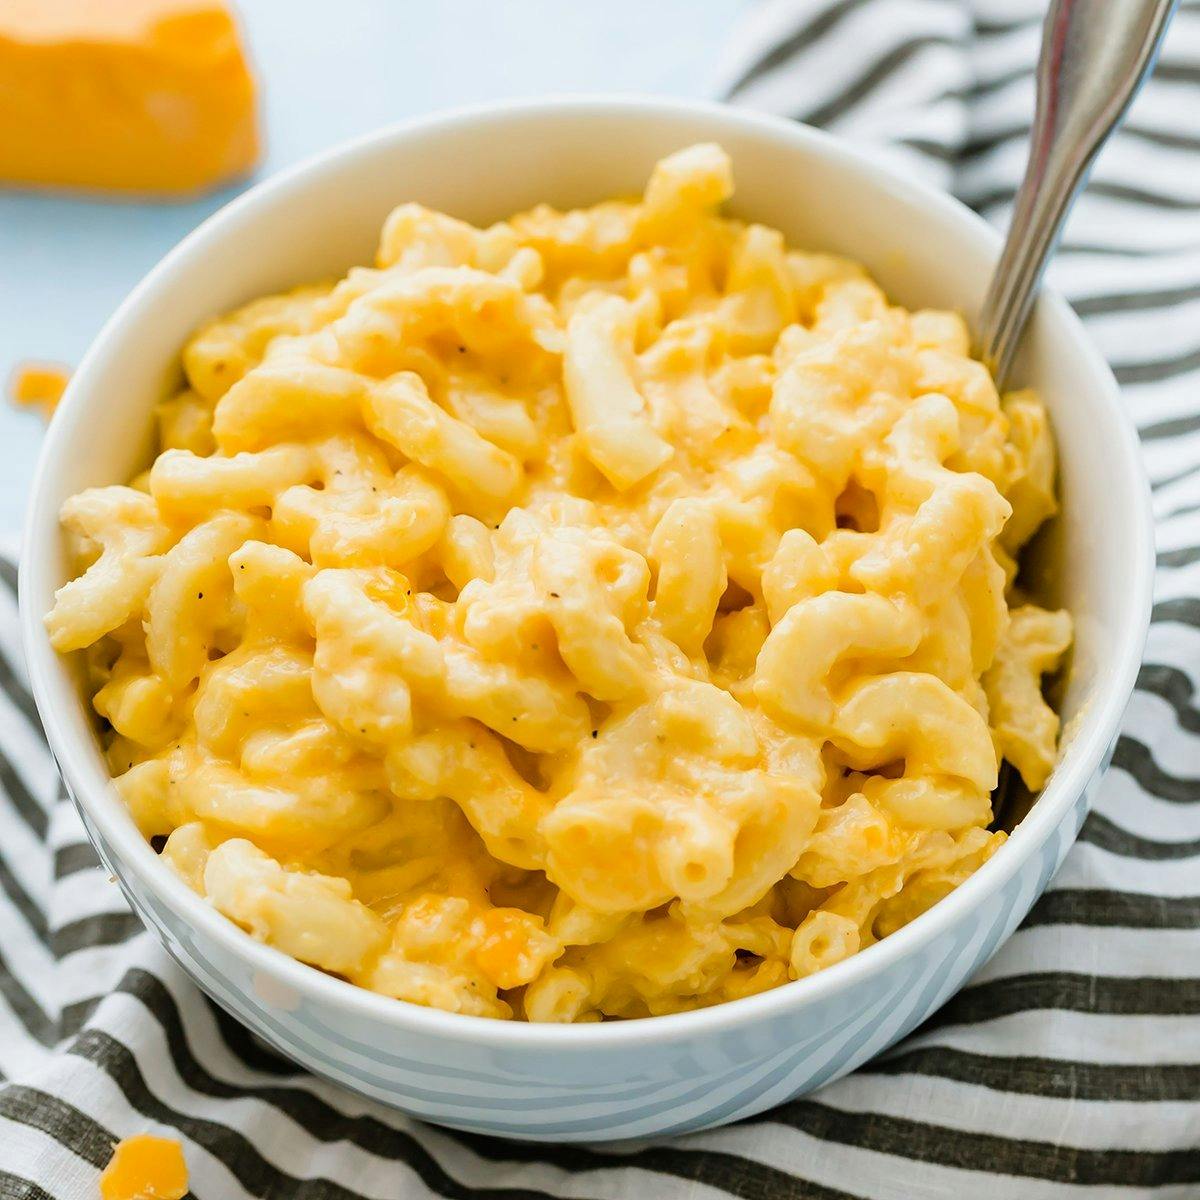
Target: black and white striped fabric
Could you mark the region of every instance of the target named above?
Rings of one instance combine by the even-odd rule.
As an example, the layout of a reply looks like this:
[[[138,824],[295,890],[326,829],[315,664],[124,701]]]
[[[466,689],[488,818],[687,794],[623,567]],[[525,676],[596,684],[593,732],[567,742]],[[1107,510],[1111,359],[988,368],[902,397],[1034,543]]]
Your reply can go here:
[[[99,870],[43,745],[18,650],[11,559],[0,570],[0,1198],[90,1199],[114,1139],[148,1129],[182,1138],[197,1200],[410,1198],[621,1198],[625,1200],[915,1200],[974,1197],[990,1200],[1200,1196],[1200,596],[1200,5],[1184,3],[1152,81],[1098,167],[1052,272],[1115,367],[1142,433],[1160,527],[1157,599],[1145,667],[1100,802],[1051,890],[985,972],[912,1038],[852,1077],[742,1125],[682,1139],[597,1149],[514,1145],[427,1128],[312,1078],[263,1050],[181,976]],[[734,101],[826,125],[940,184],[1003,224],[1023,162],[1041,6],[1036,0],[769,0],[753,11],[732,54],[724,87]]]

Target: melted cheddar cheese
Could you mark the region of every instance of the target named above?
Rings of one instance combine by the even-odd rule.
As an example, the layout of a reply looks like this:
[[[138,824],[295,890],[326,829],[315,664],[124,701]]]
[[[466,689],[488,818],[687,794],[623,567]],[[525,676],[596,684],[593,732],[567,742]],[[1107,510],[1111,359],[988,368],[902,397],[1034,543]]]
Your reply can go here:
[[[564,214],[543,206],[483,230],[409,203],[387,219],[376,264],[338,281],[256,301],[200,329],[182,352],[187,386],[158,406],[161,454],[130,486],[91,489],[63,508],[80,575],[59,592],[47,626],[60,651],[85,650],[111,768],[134,819],[188,885],[255,938],[384,995],[476,1016],[571,1022],[656,1015],[735,999],[825,969],[916,917],[997,851],[990,801],[1002,755],[1037,789],[1055,763],[1058,720],[1040,690],[1071,640],[1070,617],[1038,608],[1014,586],[1016,554],[1054,507],[1054,448],[1043,406],[1028,391],[1000,396],[957,314],[898,308],[856,263],[788,248],[779,232],[721,216],[732,166],[718,146],[695,146],[659,163],[642,198]]]

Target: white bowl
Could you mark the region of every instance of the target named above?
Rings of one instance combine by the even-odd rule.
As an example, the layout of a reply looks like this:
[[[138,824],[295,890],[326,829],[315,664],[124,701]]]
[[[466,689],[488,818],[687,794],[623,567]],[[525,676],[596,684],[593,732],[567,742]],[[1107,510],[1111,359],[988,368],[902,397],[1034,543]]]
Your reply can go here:
[[[1107,763],[1140,659],[1151,604],[1152,536],[1146,483],[1112,375],[1061,298],[1041,296],[1017,377],[1037,387],[1051,411],[1061,451],[1063,506],[1057,589],[1076,621],[1077,642],[1064,704],[1067,734],[1061,763],[1043,794],[1001,850],[951,896],[886,940],[813,977],[721,1007],[652,1019],[572,1027],[517,1024],[449,1014],[385,998],[327,976],[251,939],[195,895],[158,860],[116,798],[71,667],[52,651],[41,623],[55,589],[69,577],[56,515],[64,499],[86,486],[123,481],[145,460],[152,406],[173,379],[182,343],[202,320],[259,295],[369,262],[382,221],[393,205],[410,199],[482,223],[542,201],[574,206],[638,190],[658,157],[698,140],[717,140],[733,155],[737,185],[734,211],[782,229],[794,245],[836,251],[865,262],[896,302],[976,311],[999,247],[996,234],[958,202],[885,171],[862,152],[804,126],[713,105],[644,98],[570,98],[473,108],[406,123],[343,146],[255,187],[202,225],[154,269],[109,321],[76,373],[50,427],[33,490],[24,544],[21,597],[25,644],[37,702],[53,750],[95,845],[135,908],[194,979],[223,1006],[286,1055],[343,1085],[434,1122],[502,1136],[555,1140],[594,1140],[698,1129],[742,1118],[830,1081],[876,1055],[930,1015],[998,948],[1042,892],[1077,834],[1094,784]]]

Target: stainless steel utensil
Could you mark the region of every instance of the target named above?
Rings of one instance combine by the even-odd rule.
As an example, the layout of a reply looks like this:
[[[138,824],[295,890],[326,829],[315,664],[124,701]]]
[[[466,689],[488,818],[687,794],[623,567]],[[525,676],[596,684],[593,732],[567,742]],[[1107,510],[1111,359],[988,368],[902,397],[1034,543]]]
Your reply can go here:
[[[1037,95],[1028,162],[1007,236],[978,321],[980,354],[1002,387],[1043,274],[1068,213],[1099,150],[1120,121],[1151,68],[1177,0],[1052,0],[1046,15],[1037,74]]]
[[[1117,126],[1152,67],[1178,0],[1051,0],[1045,17],[1037,74],[1036,100],[1029,155],[1002,252],[983,303],[979,321],[979,351],[999,387],[1003,387],[1044,272],[1070,210],[1102,145]],[[993,827],[1009,829],[1023,815],[1017,794],[1021,789],[1009,764],[1004,761],[993,797]]]

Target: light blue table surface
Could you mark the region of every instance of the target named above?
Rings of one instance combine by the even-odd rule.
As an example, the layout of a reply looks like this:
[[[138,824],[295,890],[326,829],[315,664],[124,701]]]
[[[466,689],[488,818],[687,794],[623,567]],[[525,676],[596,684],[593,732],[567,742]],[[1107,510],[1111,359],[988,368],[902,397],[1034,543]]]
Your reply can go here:
[[[723,41],[751,0],[245,0],[239,5],[262,84],[268,152],[259,177],[344,139],[406,117],[458,104],[563,91],[644,91],[699,96],[708,95]],[[231,190],[184,205],[121,204],[0,191],[0,382],[24,358],[76,363],[108,315],[151,266],[196,224],[235,193]],[[40,418],[0,405],[0,538],[17,532],[42,433]]]

